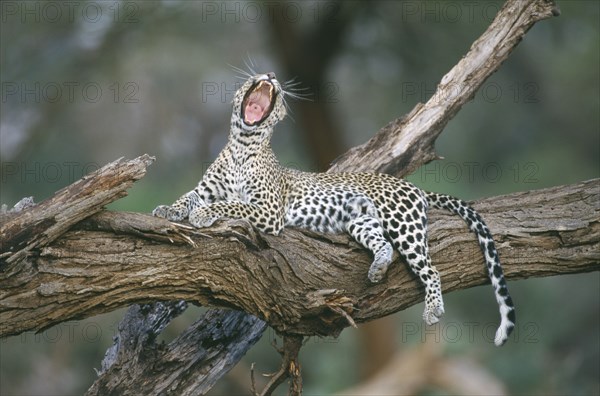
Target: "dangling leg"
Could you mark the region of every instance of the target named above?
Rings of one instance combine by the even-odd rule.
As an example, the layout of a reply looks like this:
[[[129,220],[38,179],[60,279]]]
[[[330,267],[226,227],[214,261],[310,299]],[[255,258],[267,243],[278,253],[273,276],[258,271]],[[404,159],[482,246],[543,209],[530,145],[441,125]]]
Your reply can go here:
[[[349,200],[344,207],[345,214],[349,219],[346,223],[346,231],[358,242],[373,253],[374,259],[369,269],[368,276],[371,282],[376,283],[382,280],[392,260],[393,253],[393,249],[391,245],[386,239],[384,235],[384,231],[380,221],[376,216],[376,210],[374,205],[371,200],[366,197],[358,196]]]
[[[409,214],[396,214],[396,220],[402,225],[397,229],[390,229],[388,232],[396,249],[397,249],[408,264],[411,269],[419,278],[425,287],[426,296],[425,299],[425,308],[423,316],[425,322],[429,325],[436,324],[444,313],[444,307],[441,289],[441,283],[439,273],[431,263],[426,235],[427,219],[424,210],[424,205]]]
[[[437,323],[444,313],[444,307],[441,289],[441,283],[439,273],[435,267],[431,265],[431,261],[427,249],[427,245],[422,245],[420,249],[425,250],[425,254],[418,254],[413,251],[406,252],[402,251],[402,256],[405,258],[413,272],[418,276],[425,287],[426,296],[425,297],[425,309],[423,315],[424,321],[429,325]]]

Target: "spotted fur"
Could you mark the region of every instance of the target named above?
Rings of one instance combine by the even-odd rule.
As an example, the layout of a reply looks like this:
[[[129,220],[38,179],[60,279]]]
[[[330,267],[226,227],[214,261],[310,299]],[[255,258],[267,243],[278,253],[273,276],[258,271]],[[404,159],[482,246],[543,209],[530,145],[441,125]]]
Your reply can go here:
[[[170,206],[161,205],[153,211],[154,215],[178,222],[186,218],[196,227],[208,227],[220,218],[244,218],[260,231],[277,235],[285,226],[305,228],[321,232],[347,232],[359,243],[373,253],[373,261],[368,272],[368,279],[374,283],[381,281],[392,261],[393,249],[397,250],[424,285],[426,294],[423,318],[428,325],[438,322],[444,311],[439,271],[431,264],[427,239],[427,208],[434,207],[449,210],[462,218],[476,235],[485,259],[501,315],[501,323],[496,333],[495,345],[503,345],[514,327],[515,313],[491,233],[480,215],[465,202],[447,195],[425,192],[408,182],[386,174],[366,173],[308,173],[282,167],[271,150],[270,141],[274,126],[286,116],[285,92],[273,73],[252,76],[236,93],[233,103],[230,134],[227,144],[194,190],[187,193]]]

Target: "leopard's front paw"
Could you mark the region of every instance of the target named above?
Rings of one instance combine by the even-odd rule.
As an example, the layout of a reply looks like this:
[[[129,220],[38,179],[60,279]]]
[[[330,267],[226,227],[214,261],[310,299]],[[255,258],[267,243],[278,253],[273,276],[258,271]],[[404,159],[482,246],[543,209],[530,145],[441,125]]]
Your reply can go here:
[[[210,215],[205,208],[196,208],[190,213],[189,218],[189,223],[198,228],[203,228],[211,226],[219,217],[214,215]]]
[[[164,218],[170,221],[180,221],[184,219],[186,215],[183,210],[179,210],[167,205],[160,205],[152,211],[152,215],[158,217]]]

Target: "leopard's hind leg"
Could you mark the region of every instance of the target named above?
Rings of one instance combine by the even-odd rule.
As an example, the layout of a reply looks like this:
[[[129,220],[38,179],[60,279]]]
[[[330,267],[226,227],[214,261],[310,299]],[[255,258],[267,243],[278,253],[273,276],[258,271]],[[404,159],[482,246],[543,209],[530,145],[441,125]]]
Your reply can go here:
[[[385,223],[388,234],[394,246],[399,252],[411,269],[419,278],[425,288],[425,309],[423,315],[424,321],[429,325],[437,323],[444,313],[444,306],[442,297],[440,276],[437,270],[431,263],[427,239],[427,228],[426,203],[418,202],[411,205],[411,209],[395,213],[393,219]]]
[[[437,323],[444,313],[444,306],[441,289],[441,282],[439,272],[431,263],[426,240],[419,244],[412,244],[408,241],[415,239],[409,235],[404,235],[397,239],[400,245],[400,253],[414,273],[418,276],[425,288],[425,307],[423,315],[424,321],[429,325]]]

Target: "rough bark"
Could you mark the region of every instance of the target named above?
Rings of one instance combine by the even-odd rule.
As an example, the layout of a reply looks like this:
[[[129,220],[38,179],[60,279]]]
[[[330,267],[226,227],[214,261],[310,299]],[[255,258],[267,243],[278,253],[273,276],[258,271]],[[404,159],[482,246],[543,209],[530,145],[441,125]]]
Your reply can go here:
[[[48,246],[30,254],[19,272],[4,272],[0,277],[0,311],[2,315],[1,337],[30,330],[40,330],[64,321],[102,313],[132,304],[161,300],[183,300],[205,306],[225,307],[243,311],[264,319],[280,333],[299,335],[336,335],[351,322],[365,322],[396,312],[422,300],[423,294],[418,281],[399,260],[390,268],[386,281],[373,286],[365,276],[371,261],[368,253],[345,235],[326,235],[287,229],[278,237],[258,233],[242,220],[224,221],[209,229],[199,230],[184,228],[177,232],[190,242],[163,243],[161,234],[174,224],[145,214],[103,211],[89,218]],[[475,202],[474,206],[487,221],[495,236],[507,279],[518,279],[598,270],[600,265],[600,197],[597,179],[577,184],[492,198]],[[433,211],[429,235],[433,261],[441,273],[444,292],[487,284],[487,275],[476,240],[459,218]],[[133,223],[136,235],[129,233]]]
[[[145,175],[146,167],[154,161],[153,157],[145,155],[131,161],[125,161],[121,158],[86,176],[77,182],[68,187],[56,192],[54,196],[25,211],[0,214],[0,219],[2,226],[0,230],[0,271],[3,266],[20,261],[33,249],[49,244],[61,235],[72,226],[83,219],[99,211],[107,204],[126,195],[126,190],[136,181]]]
[[[508,57],[530,28],[537,22],[560,13],[554,1],[542,0],[509,0],[504,5],[488,28],[472,45],[469,51],[441,80],[432,97],[424,104],[418,103],[409,114],[391,122],[365,144],[352,148],[332,165],[329,172],[354,171],[374,171],[402,176],[414,172],[422,163],[413,161],[413,156],[422,157],[426,163],[439,157],[434,152],[434,142],[446,125],[456,114],[464,104],[470,100],[487,78],[495,72]]]
[[[242,312],[224,312],[220,310],[210,310],[168,345],[158,344],[155,341],[168,322],[185,309],[185,302],[169,302],[159,304],[135,305],[130,309],[121,323],[114,345],[107,351],[99,377],[86,394],[91,395],[137,395],[142,394],[155,395],[173,393],[180,395],[206,394],[224,373],[231,369],[254,343],[259,340],[266,327],[265,322]]]

